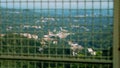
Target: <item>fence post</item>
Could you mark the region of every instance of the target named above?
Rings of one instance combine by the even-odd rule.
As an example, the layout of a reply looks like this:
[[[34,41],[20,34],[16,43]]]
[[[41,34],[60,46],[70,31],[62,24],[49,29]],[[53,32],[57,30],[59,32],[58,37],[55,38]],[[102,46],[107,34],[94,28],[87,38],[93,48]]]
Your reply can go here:
[[[113,36],[114,40],[113,49],[113,68],[119,68],[120,66],[120,0],[114,0],[114,32]]]

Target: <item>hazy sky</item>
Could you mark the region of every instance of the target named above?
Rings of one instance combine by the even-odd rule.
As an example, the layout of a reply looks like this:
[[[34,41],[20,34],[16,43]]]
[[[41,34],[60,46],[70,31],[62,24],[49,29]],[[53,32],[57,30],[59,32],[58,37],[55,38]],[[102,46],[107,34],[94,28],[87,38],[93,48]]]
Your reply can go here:
[[[86,8],[91,9],[92,9],[92,7],[95,9],[99,9],[101,5],[102,10],[103,9],[105,9],[106,7],[106,10],[109,6],[109,8],[113,8],[113,2],[107,2],[108,0],[103,0],[104,2],[96,2],[99,1],[101,0],[95,0],[93,1],[97,1],[93,3],[91,2],[90,1],[92,0],[86,0],[89,1],[89,2],[85,2],[87,3],[83,2],[76,2],[79,1],[83,1],[85,0],[0,0],[1,2],[0,1],[0,6],[4,7],[13,8],[24,8],[22,9],[26,8],[33,9],[33,8],[36,9],[40,9],[40,8],[44,9],[48,9],[48,8],[52,9],[56,8],[57,9],[63,9],[61,8],[67,9],[71,9],[69,8],[74,9],[78,9],[76,8],[81,9],[82,9],[86,7]],[[72,2],[70,4],[70,1],[74,1]],[[110,1],[111,1],[113,0],[109,0]],[[34,3],[32,2],[34,1]]]

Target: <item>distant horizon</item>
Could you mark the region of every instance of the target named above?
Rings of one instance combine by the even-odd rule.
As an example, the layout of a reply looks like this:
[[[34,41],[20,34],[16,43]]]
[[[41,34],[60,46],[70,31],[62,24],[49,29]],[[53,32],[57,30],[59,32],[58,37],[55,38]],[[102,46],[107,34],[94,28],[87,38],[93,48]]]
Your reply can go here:
[[[107,2],[99,2],[95,1],[97,2],[91,2],[93,1],[89,2],[91,1],[84,3],[86,2],[81,2],[73,1],[75,2],[70,2],[67,0],[69,2],[63,2],[65,1],[61,2],[63,1],[58,1],[54,2],[53,0],[49,1],[50,0],[44,0],[47,2],[41,2],[39,0],[34,0],[37,2],[33,2],[31,1],[33,0],[30,0],[30,2],[28,1],[27,3],[26,0],[20,0],[18,1],[18,0],[13,2],[13,0],[9,0],[5,1],[4,0],[0,0],[1,2],[0,3],[0,7],[7,8],[11,8],[20,9],[18,8],[23,9],[108,9],[113,8],[113,2],[110,1],[110,2],[105,1]],[[19,2],[20,1],[21,1],[21,3]],[[39,1],[40,2],[38,2],[36,1]]]

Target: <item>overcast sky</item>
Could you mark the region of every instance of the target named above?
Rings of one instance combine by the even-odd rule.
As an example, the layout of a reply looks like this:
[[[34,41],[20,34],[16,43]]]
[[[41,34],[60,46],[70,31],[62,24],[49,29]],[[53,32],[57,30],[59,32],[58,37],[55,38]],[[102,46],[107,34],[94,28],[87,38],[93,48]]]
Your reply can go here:
[[[95,8],[93,9],[99,9],[101,5],[101,7],[102,9],[113,8],[113,2],[107,2],[108,0],[103,0],[105,2],[96,2],[101,0],[94,0],[95,2],[94,3],[90,2],[91,0],[86,0],[89,1],[89,2],[84,3],[86,2],[80,2],[81,1],[85,1],[84,0],[63,0],[63,3],[62,0],[4,0],[0,0],[1,1],[0,4],[2,7],[15,8],[21,8],[26,9],[24,8],[34,9],[32,8],[37,9],[42,9],[40,8],[45,9],[51,8],[49,9],[56,9],[54,8],[59,9],[63,9],[61,8],[67,9],[71,9],[69,8],[74,9],[78,9],[76,8],[80,9],[84,9],[85,7],[89,9]],[[70,4],[70,1],[74,1],[72,2]],[[109,0],[110,1],[111,1],[113,0]],[[21,1],[21,3],[19,2]],[[79,1],[79,2],[76,2],[78,1]]]

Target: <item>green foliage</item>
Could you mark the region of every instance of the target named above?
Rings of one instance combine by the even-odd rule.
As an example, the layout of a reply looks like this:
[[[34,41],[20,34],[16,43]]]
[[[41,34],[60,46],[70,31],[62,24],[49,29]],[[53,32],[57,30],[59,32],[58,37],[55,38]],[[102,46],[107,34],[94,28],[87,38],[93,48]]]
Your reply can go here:
[[[96,51],[96,56],[102,56],[102,51]]]
[[[29,39],[23,36],[16,34],[8,34],[6,35],[0,39],[1,43],[1,45],[13,45],[18,46],[19,45],[24,46],[29,45],[27,46],[40,45],[38,46],[42,45],[37,41],[33,39]]]
[[[38,42],[38,41],[33,39],[29,39],[23,36],[16,34],[6,34],[6,35],[0,38],[0,44],[1,48],[0,52],[4,53],[8,53],[11,54],[12,53],[16,54],[27,53],[31,53],[29,52],[33,53],[37,51],[35,50],[38,49],[33,46],[37,46],[35,47],[39,46],[37,47],[41,46],[40,42]]]
[[[78,54],[77,56],[80,57],[84,57],[86,55],[82,54]]]

